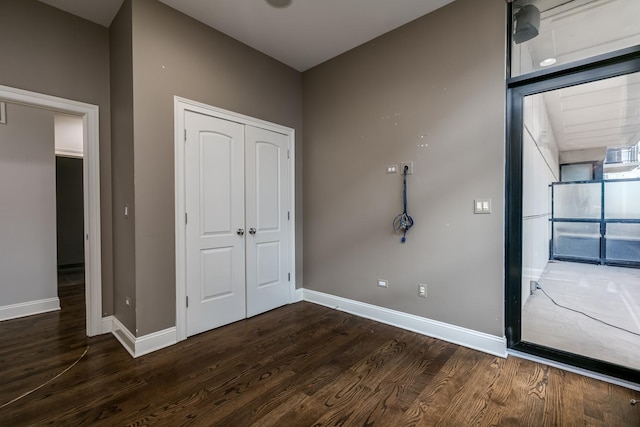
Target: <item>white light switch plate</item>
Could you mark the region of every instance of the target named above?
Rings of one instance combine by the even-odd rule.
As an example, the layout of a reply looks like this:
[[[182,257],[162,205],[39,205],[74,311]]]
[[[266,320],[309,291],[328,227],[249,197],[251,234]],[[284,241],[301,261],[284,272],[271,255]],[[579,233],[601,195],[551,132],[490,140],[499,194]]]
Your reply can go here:
[[[474,202],[474,213],[477,214],[490,214],[491,212],[491,199],[475,199]]]

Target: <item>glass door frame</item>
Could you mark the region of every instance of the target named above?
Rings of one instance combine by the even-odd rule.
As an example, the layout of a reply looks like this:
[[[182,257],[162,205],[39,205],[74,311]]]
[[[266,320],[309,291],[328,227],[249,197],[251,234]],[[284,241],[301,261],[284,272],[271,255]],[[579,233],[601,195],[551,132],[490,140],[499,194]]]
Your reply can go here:
[[[522,208],[523,126],[524,98],[527,96],[633,73],[640,72],[640,45],[552,69],[532,73],[514,78],[506,78],[506,152],[505,203],[505,331],[508,349],[528,354],[583,369],[640,384],[640,371],[626,367],[528,342],[522,341],[521,328],[522,309],[521,304],[522,256]],[[507,65],[512,60],[508,54]]]

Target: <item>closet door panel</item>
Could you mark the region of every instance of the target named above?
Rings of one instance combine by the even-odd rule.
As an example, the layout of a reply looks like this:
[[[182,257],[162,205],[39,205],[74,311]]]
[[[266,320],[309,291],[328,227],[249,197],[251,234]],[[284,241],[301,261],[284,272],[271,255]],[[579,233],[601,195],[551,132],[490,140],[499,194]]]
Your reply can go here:
[[[185,186],[187,219],[186,232],[187,269],[186,274],[188,303],[187,312],[187,336],[194,335],[244,318],[246,313],[245,270],[245,236],[237,231],[244,229],[244,126],[202,114],[186,111],[185,116],[186,137],[185,158],[186,165]]]
[[[250,126],[246,126],[245,132],[246,174],[246,224],[251,233],[247,236],[246,260],[247,264],[247,316],[250,317],[286,304],[290,301],[289,288],[289,221],[288,217],[289,195],[288,136]]]

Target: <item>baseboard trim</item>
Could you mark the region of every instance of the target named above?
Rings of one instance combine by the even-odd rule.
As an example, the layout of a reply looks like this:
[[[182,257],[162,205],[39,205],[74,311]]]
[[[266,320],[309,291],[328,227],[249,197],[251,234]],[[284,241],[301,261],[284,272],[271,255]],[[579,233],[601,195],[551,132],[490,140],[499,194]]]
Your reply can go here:
[[[112,333],[117,340],[118,340],[131,356],[135,358],[135,336],[114,316],[112,319]]]
[[[31,301],[15,304],[0,306],[0,321],[8,320],[18,318],[54,311],[60,310],[60,301],[58,297],[53,298]]]
[[[136,338],[135,346],[136,350],[136,355],[133,357],[138,357],[161,349],[173,345],[177,343],[177,331],[175,326],[172,327]]]
[[[175,344],[177,340],[176,326],[139,337],[135,337],[116,317],[112,316],[112,333],[115,337],[123,346],[132,357],[136,358]],[[108,318],[103,318],[103,327],[104,325],[104,320]]]
[[[295,303],[302,302],[304,299],[304,290],[301,288],[297,289],[296,288],[294,295],[294,299],[293,303]]]
[[[303,299],[307,301],[390,325],[473,349],[504,358],[507,358],[506,338],[492,335],[418,316],[337,296],[307,289],[302,289]]]
[[[107,334],[112,332],[113,330],[113,321],[114,317],[112,316],[106,316],[108,317],[103,317],[101,321],[101,329],[100,334]]]

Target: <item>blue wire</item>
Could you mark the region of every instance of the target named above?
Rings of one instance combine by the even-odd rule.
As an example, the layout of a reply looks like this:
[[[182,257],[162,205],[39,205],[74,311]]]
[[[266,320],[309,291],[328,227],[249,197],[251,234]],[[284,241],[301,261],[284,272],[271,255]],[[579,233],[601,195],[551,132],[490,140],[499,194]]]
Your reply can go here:
[[[408,166],[405,166],[403,173],[403,205],[404,209],[402,214],[398,215],[393,222],[393,227],[395,231],[403,230],[403,235],[401,239],[401,243],[406,243],[406,235],[409,229],[413,226],[414,222],[413,218],[407,213],[407,193],[406,178],[408,170]]]

